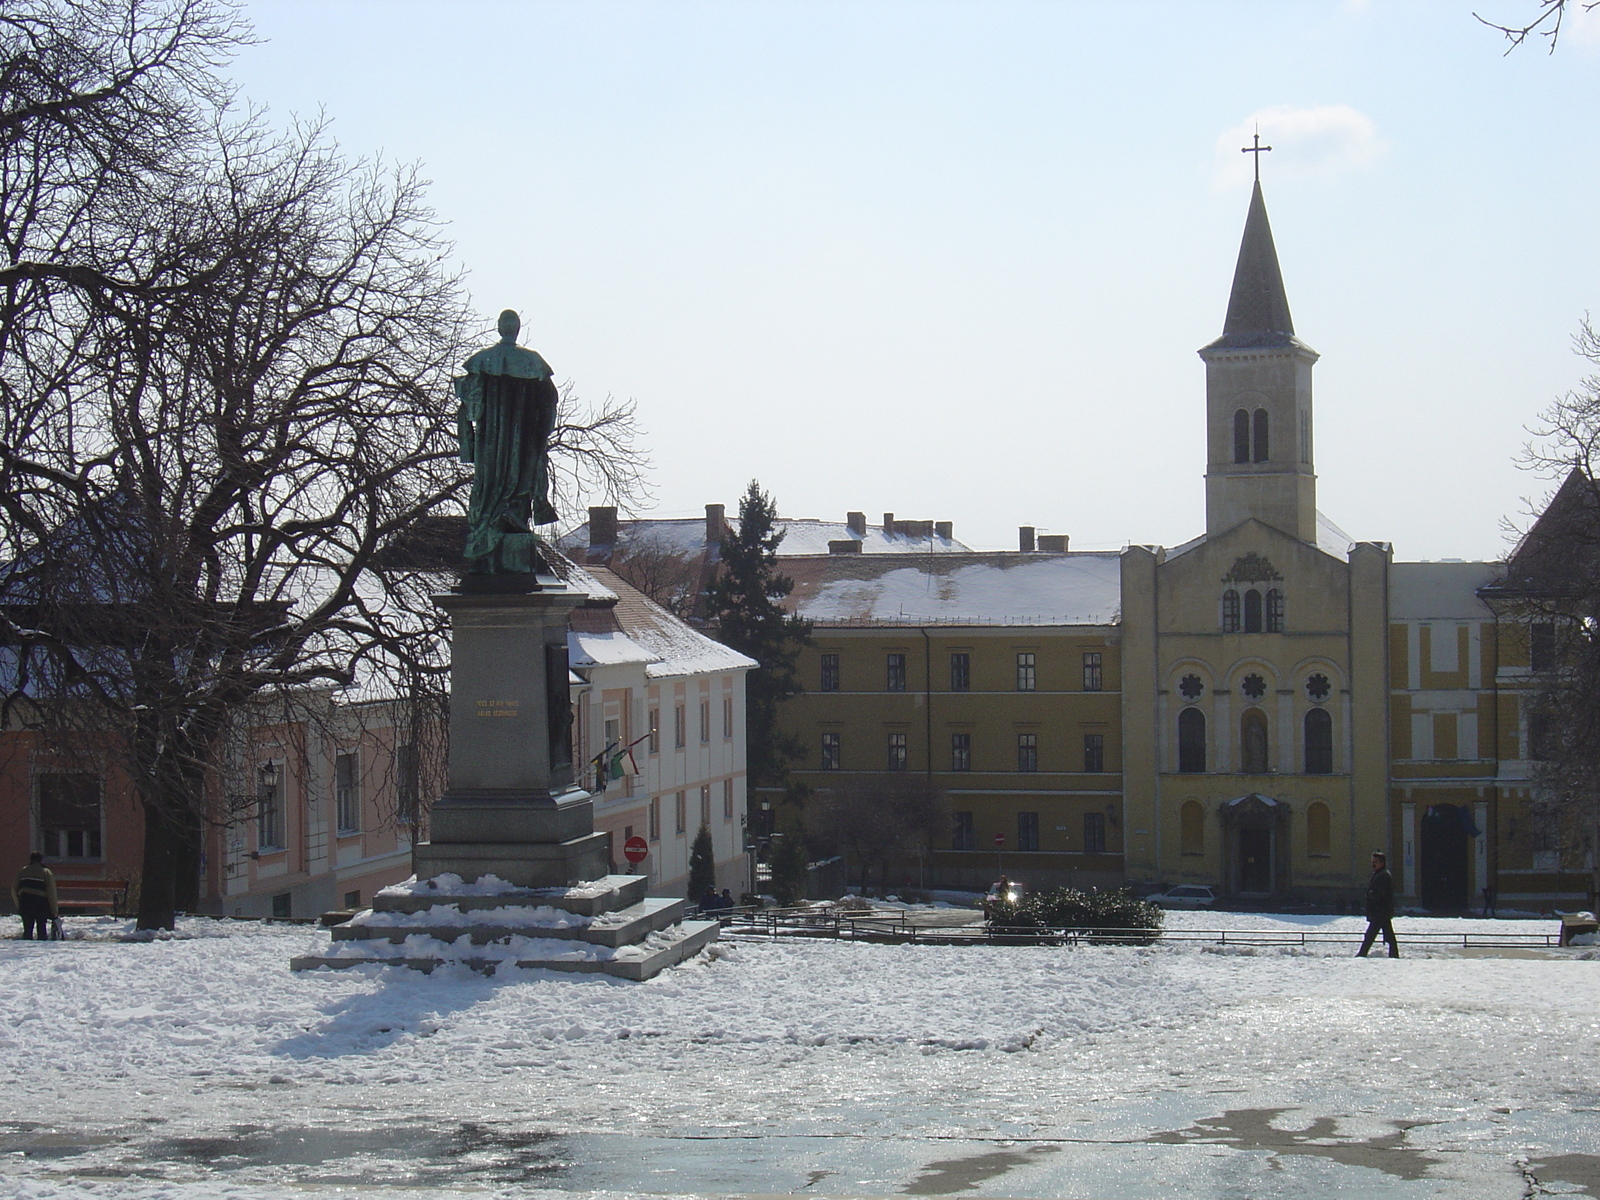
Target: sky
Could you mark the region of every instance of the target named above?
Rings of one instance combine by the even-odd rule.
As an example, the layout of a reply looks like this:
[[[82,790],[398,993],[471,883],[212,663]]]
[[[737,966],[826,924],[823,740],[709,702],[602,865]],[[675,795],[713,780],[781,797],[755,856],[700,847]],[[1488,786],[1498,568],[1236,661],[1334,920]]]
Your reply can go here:
[[[259,40],[231,65],[243,95],[282,121],[324,112],[346,154],[420,164],[485,332],[503,307],[522,313],[524,337],[582,397],[634,399],[653,463],[654,516],[690,516],[737,499],[754,478],[790,517],[946,520],[974,548],[1015,548],[1019,524],[1068,535],[1074,550],[1182,542],[1204,530],[1204,369],[1194,352],[1220,333],[1250,189],[1249,134],[1260,125],[1263,186],[1298,336],[1323,355],[1314,375],[1319,507],[1355,538],[1393,542],[1397,559],[1500,558],[1552,484],[1516,465],[1542,410],[1586,376],[1571,339],[1600,300],[1600,244],[1593,206],[1600,181],[1600,17],[1571,21],[1553,55],[1536,45],[1514,51],[1472,14],[1519,23],[1537,14],[1537,0],[1144,3],[900,0],[714,3],[245,0]]]

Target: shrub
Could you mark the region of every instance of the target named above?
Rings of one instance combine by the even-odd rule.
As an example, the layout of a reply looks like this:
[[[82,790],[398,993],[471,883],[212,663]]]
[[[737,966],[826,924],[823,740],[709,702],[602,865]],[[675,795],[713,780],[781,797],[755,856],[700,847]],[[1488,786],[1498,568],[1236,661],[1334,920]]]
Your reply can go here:
[[[1159,907],[1137,899],[1126,889],[1080,891],[1072,888],[1060,888],[1027,896],[1018,904],[997,904],[992,907],[989,922],[991,928],[1067,930],[1086,933],[1096,940],[1150,943],[1162,927],[1164,913]]]

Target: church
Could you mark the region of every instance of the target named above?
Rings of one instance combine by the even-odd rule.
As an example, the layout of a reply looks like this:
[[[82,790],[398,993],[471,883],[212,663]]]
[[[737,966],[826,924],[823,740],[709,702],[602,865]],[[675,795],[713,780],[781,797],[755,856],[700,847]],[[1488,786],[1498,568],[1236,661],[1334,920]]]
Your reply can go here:
[[[1119,552],[1070,552],[1063,537],[1040,547],[1024,527],[1017,552],[949,551],[912,560],[829,541],[829,554],[784,556],[794,610],[814,621],[814,643],[801,664],[806,693],[785,705],[784,724],[809,751],[797,774],[814,791],[881,773],[923,773],[948,811],[909,884],[979,886],[1001,868],[1038,886],[1207,884],[1237,903],[1346,905],[1359,901],[1373,849],[1387,852],[1403,906],[1456,912],[1488,902],[1537,911],[1588,897],[1590,855],[1532,811],[1527,696],[1536,684],[1536,632],[1493,597],[1505,563],[1397,562],[1387,542],[1354,542],[1317,510],[1313,386],[1317,352],[1296,334],[1259,178],[1253,189],[1220,337],[1205,346],[1205,533],[1177,547],[1132,545]]]

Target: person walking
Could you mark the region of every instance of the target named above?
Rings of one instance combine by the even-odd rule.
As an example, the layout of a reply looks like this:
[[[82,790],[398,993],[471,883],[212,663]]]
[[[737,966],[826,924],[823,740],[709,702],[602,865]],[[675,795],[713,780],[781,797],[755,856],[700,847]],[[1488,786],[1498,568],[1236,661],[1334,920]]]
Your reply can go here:
[[[1371,857],[1373,872],[1367,887],[1365,899],[1365,913],[1368,924],[1358,955],[1365,958],[1371,948],[1377,935],[1381,932],[1388,949],[1389,958],[1399,958],[1399,953],[1392,923],[1394,912],[1394,887],[1392,875],[1387,868],[1385,853],[1376,850]]]
[[[59,917],[57,890],[53,874],[43,863],[42,853],[32,852],[27,865],[19,872],[12,890],[14,903],[23,920],[24,931],[22,936],[26,939],[46,940],[50,938],[52,925]]]

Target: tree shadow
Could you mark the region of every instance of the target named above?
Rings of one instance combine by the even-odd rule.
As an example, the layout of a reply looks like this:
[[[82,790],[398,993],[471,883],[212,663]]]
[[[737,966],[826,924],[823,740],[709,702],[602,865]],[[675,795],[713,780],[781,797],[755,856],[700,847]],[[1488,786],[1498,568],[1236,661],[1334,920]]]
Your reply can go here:
[[[298,1060],[363,1055],[381,1050],[406,1036],[428,1037],[438,1030],[449,1016],[488,1000],[509,984],[518,982],[518,971],[505,978],[487,976],[463,967],[447,966],[428,974],[404,968],[368,968],[385,972],[377,990],[337,998],[322,1006],[323,1019],[300,1034],[280,1041],[270,1049],[272,1054]]]

